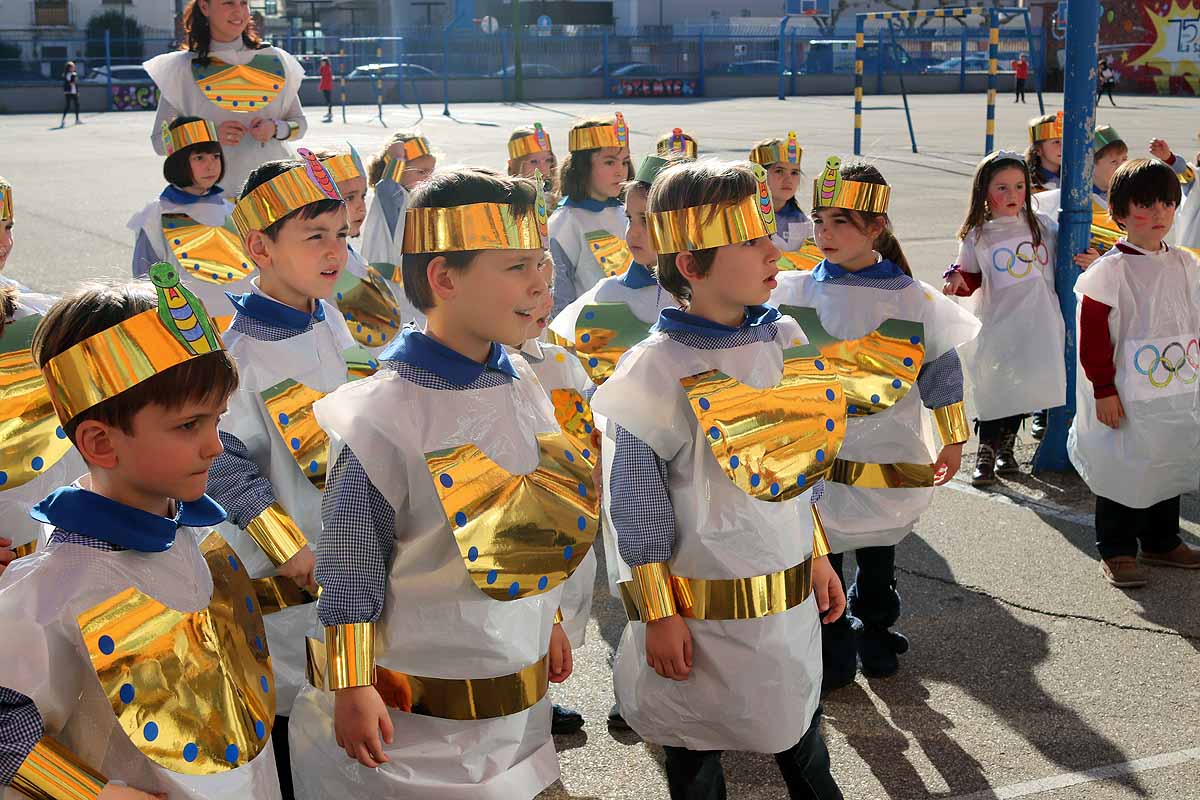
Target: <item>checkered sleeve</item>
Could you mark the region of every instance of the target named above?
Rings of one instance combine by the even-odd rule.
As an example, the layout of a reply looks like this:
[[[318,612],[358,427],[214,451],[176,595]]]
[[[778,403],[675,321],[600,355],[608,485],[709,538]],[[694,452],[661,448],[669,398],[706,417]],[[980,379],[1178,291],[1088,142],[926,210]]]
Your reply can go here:
[[[922,402],[926,408],[933,409],[951,405],[963,401],[964,396],[962,367],[957,351],[952,348],[931,362],[923,364],[917,378],[917,383],[921,394]]]
[[[822,499],[825,489],[825,479],[821,477],[813,486],[810,497],[810,503],[815,504]]]
[[[667,463],[645,443],[617,424],[613,461],[610,476],[610,517],[616,530],[620,555],[631,567],[669,561],[673,554],[675,539],[675,518],[669,494]]]
[[[237,437],[225,431],[218,431],[224,450],[210,466],[207,493],[227,511],[229,521],[243,530],[276,500],[272,485],[253,460],[246,445]]]
[[[318,602],[318,618],[325,627],[376,621],[382,614],[388,586],[388,575],[395,545],[395,511],[376,487],[351,449],[345,446],[338,456],[328,476],[322,502],[323,528],[316,559],[316,577],[323,590]]]
[[[42,717],[31,699],[20,693],[0,686],[0,786],[10,785],[21,766],[45,733]]]

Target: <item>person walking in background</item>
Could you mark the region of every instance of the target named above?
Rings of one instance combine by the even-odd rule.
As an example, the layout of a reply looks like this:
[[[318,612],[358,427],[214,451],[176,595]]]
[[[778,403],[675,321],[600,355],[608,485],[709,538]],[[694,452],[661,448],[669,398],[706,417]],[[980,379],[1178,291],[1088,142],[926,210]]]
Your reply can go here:
[[[65,64],[63,74],[63,88],[65,104],[59,128],[65,127],[65,122],[67,115],[73,108],[75,116],[75,123],[81,125],[78,92],[78,77],[75,63],[70,61]]]
[[[1015,73],[1015,83],[1014,102],[1025,103],[1025,89],[1029,71],[1029,64],[1026,54],[1022,53],[1018,59],[1011,62],[1011,67]]]
[[[319,71],[320,76],[319,89],[323,93],[327,106],[327,113],[323,119],[323,122],[332,122],[333,118],[332,104],[333,78],[333,72],[331,63],[328,57],[322,57],[320,62]]]
[[[1113,97],[1113,91],[1116,81],[1116,75],[1109,65],[1107,58],[1100,60],[1098,68],[1098,78],[1096,103],[1098,107],[1102,94],[1107,93],[1111,104],[1115,107],[1115,101]]]

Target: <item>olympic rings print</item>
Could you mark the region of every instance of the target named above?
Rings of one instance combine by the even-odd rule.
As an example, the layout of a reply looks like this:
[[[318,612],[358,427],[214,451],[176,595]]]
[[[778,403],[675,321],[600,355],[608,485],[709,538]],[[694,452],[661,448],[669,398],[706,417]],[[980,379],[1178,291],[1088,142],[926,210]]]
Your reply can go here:
[[[1045,243],[1041,243],[1035,248],[1031,241],[1022,241],[1015,249],[1004,247],[995,248],[992,252],[993,268],[999,272],[1006,272],[1013,278],[1020,279],[1029,275],[1033,270],[1035,262],[1041,270],[1049,265],[1049,256],[1048,249]]]
[[[1186,344],[1176,341],[1168,344],[1160,351],[1155,344],[1144,344],[1134,354],[1133,361],[1135,369],[1138,373],[1147,377],[1151,385],[1157,388],[1163,388],[1169,385],[1177,375],[1186,386],[1195,383],[1200,374],[1200,341],[1193,337]],[[1148,352],[1151,357],[1148,363],[1144,356]],[[1185,374],[1185,364],[1188,370]],[[1179,355],[1174,357],[1176,351]]]

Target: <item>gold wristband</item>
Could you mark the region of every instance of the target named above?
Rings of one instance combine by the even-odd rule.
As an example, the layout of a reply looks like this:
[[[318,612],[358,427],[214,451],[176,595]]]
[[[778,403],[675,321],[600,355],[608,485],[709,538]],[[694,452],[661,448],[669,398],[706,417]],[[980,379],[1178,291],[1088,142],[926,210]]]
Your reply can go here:
[[[327,663],[325,675],[326,689],[333,691],[345,688],[371,685],[375,682],[374,623],[355,623],[324,628]]]
[[[12,788],[35,800],[94,800],[108,782],[101,774],[85,764],[65,747],[49,737],[43,737],[22,763],[11,783]]]
[[[966,416],[964,403],[961,401],[956,403],[934,409],[933,413],[943,446],[964,443],[970,439],[970,427]]]
[[[248,524],[245,531],[258,545],[276,567],[286,562],[307,545],[307,540],[294,521],[278,503],[274,503]]]
[[[659,562],[632,567],[632,580],[635,596],[642,606],[642,616],[644,621],[648,622],[672,616],[678,613],[672,588],[671,574],[666,564]]]
[[[557,608],[554,617],[554,624],[563,624],[564,618],[561,608]]]
[[[813,549],[812,558],[815,559],[827,556],[831,553],[831,547],[828,540],[819,511],[816,504],[810,504],[813,524]]]

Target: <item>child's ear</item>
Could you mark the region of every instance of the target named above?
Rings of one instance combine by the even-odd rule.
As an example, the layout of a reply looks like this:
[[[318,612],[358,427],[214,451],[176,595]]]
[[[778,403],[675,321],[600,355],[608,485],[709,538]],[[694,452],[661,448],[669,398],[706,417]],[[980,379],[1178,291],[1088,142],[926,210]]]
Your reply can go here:
[[[439,300],[445,300],[451,298],[456,291],[454,270],[450,269],[449,264],[445,256],[437,256],[431,260],[427,266],[427,278],[432,294]]]
[[[693,253],[689,251],[682,251],[676,254],[675,266],[678,272],[690,283],[703,278],[697,261]]]
[[[244,242],[247,252],[258,267],[272,267],[272,247],[273,243],[264,232],[255,230],[248,233]]]
[[[99,468],[111,469],[117,466],[118,460],[111,434],[111,426],[96,420],[85,420],[79,424],[75,431],[74,439],[76,448],[80,453],[86,463]]]

